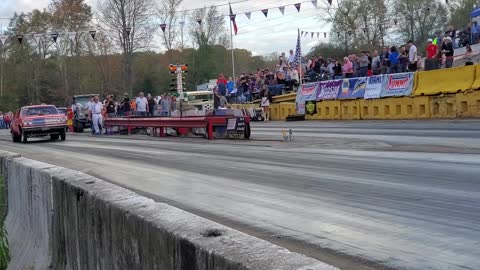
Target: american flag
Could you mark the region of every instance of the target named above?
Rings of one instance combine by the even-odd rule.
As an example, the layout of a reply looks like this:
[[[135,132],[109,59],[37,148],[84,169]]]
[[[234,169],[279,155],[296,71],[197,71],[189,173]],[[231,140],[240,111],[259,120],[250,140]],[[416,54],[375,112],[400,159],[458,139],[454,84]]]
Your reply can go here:
[[[294,65],[296,66],[300,66],[301,62],[301,45],[300,34],[300,30],[298,29],[297,41],[295,53],[295,58]]]
[[[230,14],[230,20],[232,21],[233,27],[233,28],[235,35],[237,35],[238,29],[236,22],[236,16],[237,15],[233,14],[232,9],[230,4],[229,2]]]

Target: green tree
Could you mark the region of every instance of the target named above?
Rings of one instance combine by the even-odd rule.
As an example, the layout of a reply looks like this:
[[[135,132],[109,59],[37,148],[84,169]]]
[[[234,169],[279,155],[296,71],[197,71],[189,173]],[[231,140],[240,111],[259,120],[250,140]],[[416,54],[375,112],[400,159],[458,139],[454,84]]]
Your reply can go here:
[[[454,0],[449,2],[450,17],[449,24],[454,26],[456,29],[460,29],[466,27],[466,26],[470,21],[470,14],[473,10],[478,1],[474,0]]]

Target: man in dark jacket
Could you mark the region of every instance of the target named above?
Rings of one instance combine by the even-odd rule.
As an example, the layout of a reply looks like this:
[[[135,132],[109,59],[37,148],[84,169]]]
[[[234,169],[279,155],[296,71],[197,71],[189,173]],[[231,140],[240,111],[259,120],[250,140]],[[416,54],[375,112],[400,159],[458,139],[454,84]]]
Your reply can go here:
[[[453,43],[450,36],[448,36],[444,38],[444,42],[442,46],[442,51],[445,56],[445,68],[451,68],[453,64],[454,56],[454,50]]]

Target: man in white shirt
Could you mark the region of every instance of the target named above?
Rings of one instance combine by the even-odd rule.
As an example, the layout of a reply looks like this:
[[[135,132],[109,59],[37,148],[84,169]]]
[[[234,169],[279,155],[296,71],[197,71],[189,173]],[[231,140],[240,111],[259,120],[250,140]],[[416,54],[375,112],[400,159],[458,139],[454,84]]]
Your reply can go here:
[[[92,107],[93,103],[94,105],[94,96],[90,96],[90,101],[86,103],[87,113],[89,117],[91,115]],[[91,132],[93,136],[95,133],[95,131],[93,127],[93,124],[91,124]],[[90,120],[91,122],[91,117]]]
[[[294,51],[292,50],[290,50],[290,56],[289,54],[288,62],[289,66],[292,66],[295,60],[295,58]]]
[[[89,118],[90,118],[92,122],[92,127],[93,133],[94,135],[98,135],[102,134],[100,129],[103,121],[102,113],[103,107],[104,109],[103,104],[99,101],[99,97],[95,95],[93,103],[91,103],[90,108]]]
[[[410,40],[408,41],[409,51],[409,63],[408,70],[411,72],[415,72],[417,69],[417,59],[418,61],[417,54],[417,49],[412,40]]]
[[[147,98],[144,97],[144,93],[142,92],[140,92],[138,97],[136,99],[136,109],[139,117],[140,116],[145,116],[147,115],[147,111],[149,111]]]

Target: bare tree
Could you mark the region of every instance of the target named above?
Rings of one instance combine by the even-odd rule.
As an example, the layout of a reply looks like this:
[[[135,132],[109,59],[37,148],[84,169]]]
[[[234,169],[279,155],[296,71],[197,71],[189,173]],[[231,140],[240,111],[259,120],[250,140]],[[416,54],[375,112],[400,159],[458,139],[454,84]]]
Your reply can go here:
[[[125,85],[132,96],[133,78],[133,52],[149,47],[153,34],[157,27],[153,27],[151,10],[155,10],[155,6],[153,0],[101,0],[97,3],[100,14],[100,22],[107,32],[115,36],[117,44],[123,50],[123,68]]]
[[[204,8],[195,10],[192,15],[192,19],[190,27],[190,32],[193,38],[195,43],[200,47],[205,47],[211,45],[218,44],[220,36],[225,32],[225,21],[224,17],[218,11],[217,7],[212,6],[208,8],[204,6]]]
[[[320,19],[332,23],[331,35],[330,38],[333,43],[342,44],[348,54],[349,49],[374,49],[380,45],[380,41],[383,42],[386,31],[390,26],[386,19],[388,11],[387,10],[385,0],[337,0],[336,4],[339,8],[331,9],[325,9],[328,15],[326,19],[322,18]]]
[[[163,42],[168,51],[174,48],[178,30],[177,23],[178,18],[177,11],[183,0],[164,0],[158,10],[158,16],[162,23],[166,24],[165,30],[161,34],[163,38]]]

